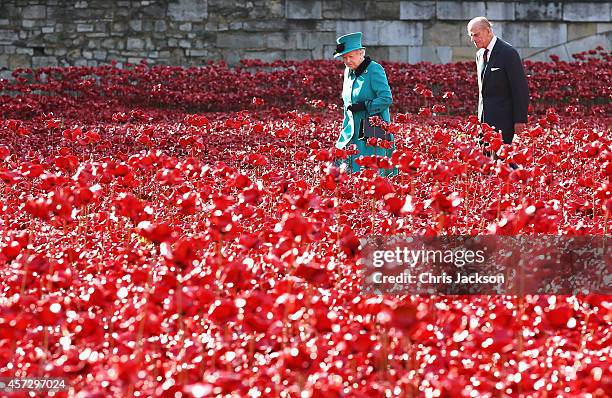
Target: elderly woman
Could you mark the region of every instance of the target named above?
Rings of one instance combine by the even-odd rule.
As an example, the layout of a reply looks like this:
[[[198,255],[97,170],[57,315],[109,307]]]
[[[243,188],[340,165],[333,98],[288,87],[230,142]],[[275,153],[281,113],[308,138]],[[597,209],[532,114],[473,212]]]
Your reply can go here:
[[[374,155],[390,157],[393,150],[367,145],[367,138],[364,133],[364,129],[369,117],[378,116],[386,122],[390,122],[390,115],[389,108],[392,103],[392,95],[385,72],[382,66],[365,55],[365,49],[362,45],[362,32],[357,32],[342,36],[337,39],[337,46],[334,58],[341,57],[346,66],[342,94],[344,105],[344,117],[342,131],[336,143],[337,148],[342,149],[352,144],[356,145],[358,152],[357,156],[349,156],[347,171],[356,172],[362,169],[355,161],[359,156],[370,156]],[[381,169],[379,174],[387,176],[397,174],[396,169]],[[393,141],[393,135],[389,136]]]

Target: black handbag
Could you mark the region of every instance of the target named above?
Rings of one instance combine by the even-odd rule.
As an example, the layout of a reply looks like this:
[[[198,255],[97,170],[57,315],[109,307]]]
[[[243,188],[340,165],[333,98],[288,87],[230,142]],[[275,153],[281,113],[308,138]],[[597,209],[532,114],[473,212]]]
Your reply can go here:
[[[366,116],[363,121],[362,119],[359,134],[359,139],[366,141],[370,138],[376,138],[381,139],[387,141],[392,141],[391,133],[389,133],[379,126],[375,126],[370,123],[368,115],[366,111]]]

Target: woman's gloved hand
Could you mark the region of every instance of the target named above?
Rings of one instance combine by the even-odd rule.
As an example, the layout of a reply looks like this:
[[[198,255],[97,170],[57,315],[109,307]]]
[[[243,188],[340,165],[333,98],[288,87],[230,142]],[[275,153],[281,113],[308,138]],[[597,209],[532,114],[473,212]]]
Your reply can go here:
[[[352,112],[355,112],[362,111],[366,110],[365,102],[358,102],[348,106],[347,109]]]

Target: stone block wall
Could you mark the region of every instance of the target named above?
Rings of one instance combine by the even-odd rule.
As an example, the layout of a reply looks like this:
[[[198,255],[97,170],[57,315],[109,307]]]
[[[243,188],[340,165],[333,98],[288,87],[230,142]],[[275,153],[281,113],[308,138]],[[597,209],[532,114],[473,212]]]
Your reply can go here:
[[[475,50],[466,33],[465,25],[473,16],[484,15],[494,22],[496,33],[519,49],[522,56],[549,54],[551,47],[563,45],[562,56],[568,56],[569,49],[580,48],[582,42],[575,40],[585,38],[585,44],[599,44],[610,50],[610,32],[612,28],[612,2],[598,1],[439,1],[359,0],[86,0],[1,0],[0,5],[0,68],[38,67],[52,65],[83,65],[92,66],[116,61],[121,65],[146,59],[151,63],[179,65],[199,65],[206,61],[222,59],[233,65],[241,59],[331,59],[337,35],[362,30],[368,51],[376,59],[407,62],[428,61],[438,63],[473,59]]]

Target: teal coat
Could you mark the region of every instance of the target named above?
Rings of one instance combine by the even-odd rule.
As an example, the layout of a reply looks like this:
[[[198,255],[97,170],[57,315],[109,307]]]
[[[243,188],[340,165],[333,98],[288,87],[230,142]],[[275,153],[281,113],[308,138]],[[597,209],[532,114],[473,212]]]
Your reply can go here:
[[[394,150],[368,146],[365,141],[358,139],[359,131],[362,121],[368,116],[378,116],[386,122],[391,122],[389,108],[392,103],[392,95],[385,72],[382,66],[374,61],[371,61],[363,72],[358,77],[350,68],[345,68],[342,96],[344,104],[344,115],[342,131],[336,143],[337,148],[342,149],[354,143],[358,151],[358,155],[353,155],[339,163],[346,163],[350,172],[359,172],[362,168],[354,161],[361,156],[370,156],[374,155],[390,157]],[[352,112],[347,110],[348,106],[358,102],[364,102],[367,111]],[[380,169],[379,173],[384,176],[397,175],[397,168],[391,169]]]
[[[366,115],[366,111],[359,111],[354,113],[347,110],[348,106],[354,103],[361,102],[365,102],[368,116],[378,116],[387,122],[390,122],[390,115],[389,108],[392,103],[392,95],[383,66],[372,60],[361,76],[356,77],[354,72],[348,68],[345,69],[342,96],[344,104],[344,117],[342,131],[336,143],[337,148],[342,149],[348,145],[353,138],[353,143],[357,137],[361,123]]]

